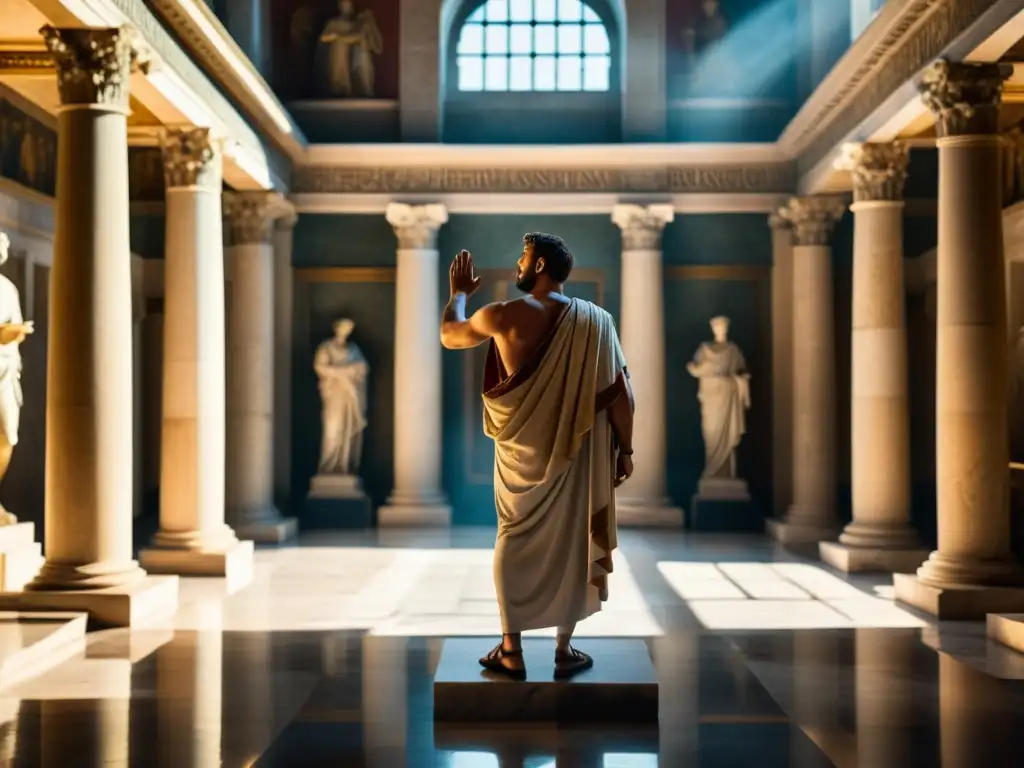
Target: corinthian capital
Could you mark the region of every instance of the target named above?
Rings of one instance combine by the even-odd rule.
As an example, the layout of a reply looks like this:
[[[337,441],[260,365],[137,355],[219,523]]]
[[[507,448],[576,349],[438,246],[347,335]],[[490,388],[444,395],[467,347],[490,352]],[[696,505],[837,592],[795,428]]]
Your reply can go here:
[[[909,152],[906,146],[898,142],[891,143],[875,143],[849,144],[843,147],[843,155],[836,164],[839,169],[851,171],[855,201],[902,201],[909,163]]]
[[[942,137],[962,135],[995,134],[999,127],[999,109],[1004,80],[1012,73],[1012,66],[1004,63],[970,63],[939,60],[925,70],[918,88],[924,103],[935,116],[937,136]]]
[[[828,246],[835,226],[845,212],[846,204],[842,198],[831,196],[814,197],[793,197],[779,213],[791,223],[794,229],[795,244],[803,246],[816,245]]]
[[[223,196],[223,211],[226,222],[225,232],[228,245],[262,244],[270,242],[272,226],[275,214],[280,205],[281,196],[278,192],[258,191],[245,191],[243,192],[225,192]]]
[[[167,189],[202,186],[220,191],[221,183],[222,155],[222,140],[212,135],[210,128],[183,127],[167,128],[161,132],[161,144],[166,185]]]
[[[98,105],[127,111],[129,100],[129,79],[134,68],[148,73],[151,61],[150,54],[143,46],[137,33],[129,26],[114,28],[58,28],[48,25],[41,28],[40,32],[56,66],[59,91],[62,105]]]
[[[661,250],[661,236],[665,225],[674,219],[674,208],[668,204],[657,204],[645,206],[630,204],[620,204],[613,207],[611,219],[622,231],[622,251],[641,250]]]
[[[389,203],[385,212],[386,221],[393,227],[401,249],[435,249],[438,230],[448,219],[447,208],[441,204],[413,205],[398,203]]]

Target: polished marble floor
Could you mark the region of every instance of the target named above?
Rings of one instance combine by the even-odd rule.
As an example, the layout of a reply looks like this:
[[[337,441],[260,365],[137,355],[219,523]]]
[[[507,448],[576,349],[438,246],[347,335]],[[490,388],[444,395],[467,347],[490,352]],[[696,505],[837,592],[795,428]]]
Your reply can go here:
[[[490,574],[490,530],[374,534],[308,534],[296,546],[258,551],[256,577],[249,587],[229,596],[219,580],[184,580],[181,611],[165,623],[142,630],[93,632],[67,662],[0,694],[0,766],[260,766],[515,768],[646,768],[656,766],[807,766],[989,768],[1024,764],[1024,657],[986,641],[981,624],[936,624],[893,603],[884,577],[847,579],[812,560],[781,551],[761,537],[624,531],[608,609],[580,626],[579,646],[586,649],[587,638],[644,637],[652,654],[660,686],[660,729],[434,728],[431,679],[446,636],[477,637],[484,652],[497,625]],[[596,662],[615,664],[610,651]]]

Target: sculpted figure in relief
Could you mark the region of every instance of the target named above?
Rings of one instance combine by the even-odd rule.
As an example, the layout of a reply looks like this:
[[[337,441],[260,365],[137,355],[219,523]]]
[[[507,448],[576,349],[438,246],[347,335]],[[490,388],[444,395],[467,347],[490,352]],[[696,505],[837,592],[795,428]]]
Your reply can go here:
[[[22,365],[19,346],[34,329],[32,321],[24,322],[18,290],[6,276],[0,275],[0,483],[6,474],[18,437],[20,413],[23,400],[20,378]],[[7,262],[9,249],[9,240],[6,234],[0,232],[0,265]],[[0,526],[17,523],[17,518],[0,506]]]
[[[319,386],[322,402],[322,423],[323,431],[321,457],[318,471],[322,475],[355,475],[358,470],[361,457],[363,432],[367,425],[366,416],[368,365],[361,351],[349,338],[355,323],[349,319],[340,319],[334,323],[334,337],[320,344],[315,353],[314,368],[319,378]]]
[[[361,96],[371,99],[374,95],[375,74],[374,56],[383,52],[383,39],[372,11],[366,10],[356,13],[352,0],[342,0],[339,4],[339,15],[329,20],[321,32],[318,45],[326,51],[326,83],[328,96],[337,97]]]
[[[702,478],[737,478],[735,451],[745,431],[745,411],[750,405],[749,375],[742,352],[736,344],[728,340],[729,318],[719,315],[709,321],[715,340],[701,344],[692,361],[687,364],[687,369],[691,375],[699,379],[698,397],[701,408],[701,422],[707,462]]]

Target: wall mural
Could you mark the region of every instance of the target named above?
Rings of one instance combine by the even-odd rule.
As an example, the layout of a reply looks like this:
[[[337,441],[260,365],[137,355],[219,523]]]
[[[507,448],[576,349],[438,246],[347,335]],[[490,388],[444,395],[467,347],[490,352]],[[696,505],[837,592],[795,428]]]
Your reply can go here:
[[[716,98],[755,99],[790,97],[795,86],[795,56],[799,53],[793,0],[678,0],[666,4],[666,44],[669,94],[672,99]]]
[[[0,175],[47,195],[55,195],[57,145],[56,132],[39,121],[23,112],[8,101],[0,99]]]
[[[283,100],[367,98],[396,99],[398,92],[398,0],[309,0],[298,7],[287,0],[276,0],[274,7],[274,41],[277,89]]]

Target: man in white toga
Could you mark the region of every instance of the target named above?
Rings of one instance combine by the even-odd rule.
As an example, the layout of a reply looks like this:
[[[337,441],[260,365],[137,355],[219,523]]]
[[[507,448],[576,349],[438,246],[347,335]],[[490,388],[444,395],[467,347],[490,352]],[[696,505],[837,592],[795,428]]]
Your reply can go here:
[[[494,480],[498,527],[494,559],[494,577],[503,630],[503,640],[479,662],[486,668],[520,680],[527,676],[522,656],[521,632],[556,626],[555,677],[566,678],[591,667],[593,659],[570,645],[576,623],[599,610],[607,595],[607,580],[616,543],[614,489],[632,474],[633,398],[624,359],[611,315],[590,302],[564,296],[563,287],[573,267],[573,258],[562,238],[547,234],[528,233],[517,265],[516,282],[524,297],[486,305],[466,318],[466,302],[480,286],[469,252],[461,251],[450,266],[451,297],[442,317],[441,342],[448,349],[468,349],[490,340],[483,385],[484,430],[495,442]]]

